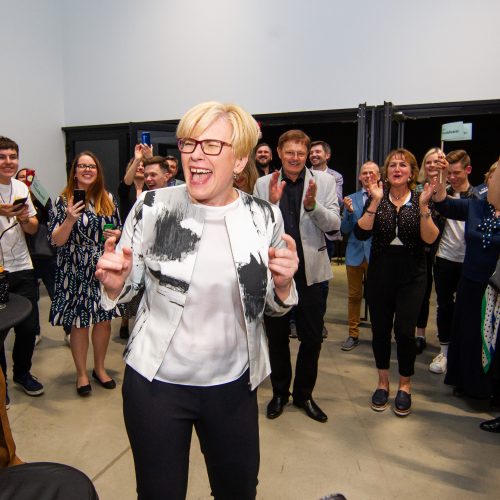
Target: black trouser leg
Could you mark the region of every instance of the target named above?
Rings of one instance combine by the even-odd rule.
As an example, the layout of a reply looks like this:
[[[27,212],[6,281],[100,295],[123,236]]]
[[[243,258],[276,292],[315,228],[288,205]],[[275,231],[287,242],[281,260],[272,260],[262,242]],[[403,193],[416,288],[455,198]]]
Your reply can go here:
[[[398,288],[398,292],[396,296],[396,305],[394,321],[394,332],[397,348],[397,356],[400,376],[409,377],[414,374],[414,367],[416,355],[415,332],[415,327],[420,309],[419,305],[425,294],[426,286],[426,275],[422,274],[413,280]]]
[[[434,257],[433,253],[429,252],[426,255],[426,265],[427,283],[424,296],[422,302],[419,312],[416,326],[419,328],[426,328],[429,314],[430,298],[432,292],[433,278],[433,263]]]
[[[437,256],[434,268],[434,276],[436,292],[437,308],[437,320],[438,336],[440,343],[445,344],[450,342],[455,304],[455,297],[462,270],[462,263],[454,262]]]
[[[258,419],[257,390],[249,391],[248,373],[238,380],[230,383],[212,387],[202,388],[202,394],[201,403],[203,410],[195,426],[200,442],[201,448],[204,455],[213,496],[217,500],[252,500],[256,498],[257,482],[260,460]]]
[[[264,316],[265,325],[268,341],[271,369],[271,381],[274,394],[288,398],[292,377],[292,369],[290,355],[289,339],[290,329],[289,325],[291,312],[279,317]]]
[[[8,274],[10,292],[15,293],[29,299],[32,305],[32,309],[28,317],[20,323],[14,327],[15,335],[13,350],[13,371],[14,377],[19,377],[24,375],[31,370],[31,363],[35,342],[35,331],[36,323],[35,318],[38,311],[36,304],[36,282],[32,269],[14,272]],[[0,364],[6,376],[6,363],[3,342],[0,351]],[[1,332],[0,337],[5,336],[7,332]]]
[[[324,309],[323,303],[324,299],[324,287],[323,283],[318,283],[310,286],[303,286],[297,285],[297,289],[299,297],[299,301],[296,307],[296,322],[300,345],[297,357],[295,375],[293,387],[293,399],[300,402],[311,398],[317,377],[319,355],[321,350]]]

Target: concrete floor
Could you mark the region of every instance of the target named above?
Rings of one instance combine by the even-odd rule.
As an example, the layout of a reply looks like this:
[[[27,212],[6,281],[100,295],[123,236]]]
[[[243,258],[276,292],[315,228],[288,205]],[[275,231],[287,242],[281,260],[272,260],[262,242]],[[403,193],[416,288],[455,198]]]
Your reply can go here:
[[[451,396],[451,390],[442,383],[443,376],[430,374],[428,364],[437,353],[434,306],[429,321],[427,350],[417,358],[413,389],[413,413],[403,420],[388,410],[379,414],[370,409],[369,401],[376,384],[376,374],[370,343],[370,329],[364,326],[360,346],[347,354],[339,349],[347,334],[346,319],[346,284],[344,267],[334,265],[326,321],[330,335],[323,345],[318,380],[314,397],[330,418],[326,424],[317,423],[293,406],[287,406],[282,416],[272,421],[265,418],[265,408],[273,392],[267,379],[259,389],[261,456],[258,498],[264,500],[316,500],[332,492],[343,492],[349,500],[374,499],[500,499],[500,475],[497,467],[500,450],[500,436],[482,431],[478,428],[479,421],[496,416],[485,402],[471,402]],[[26,461],[53,461],[71,465],[84,471],[93,481],[102,500],[126,500],[136,498],[133,462],[122,419],[120,390],[108,391],[94,385],[91,397],[82,400],[75,392],[75,371],[69,348],[63,343],[63,331],[42,321],[43,341],[36,347],[32,371],[45,385],[45,394],[38,398],[30,398],[10,383],[11,408],[8,413],[20,457]],[[190,500],[211,498],[202,455],[195,437],[192,447],[188,495]],[[118,338],[119,320],[115,320],[107,360],[108,370],[121,387],[123,375],[122,353],[125,342]],[[46,295],[41,297],[41,319],[48,318],[49,300]],[[397,389],[397,364],[392,361],[392,397]],[[7,339],[9,367],[11,362],[12,332]],[[297,350],[297,340],[292,340],[293,353]],[[89,356],[89,374],[93,363]]]

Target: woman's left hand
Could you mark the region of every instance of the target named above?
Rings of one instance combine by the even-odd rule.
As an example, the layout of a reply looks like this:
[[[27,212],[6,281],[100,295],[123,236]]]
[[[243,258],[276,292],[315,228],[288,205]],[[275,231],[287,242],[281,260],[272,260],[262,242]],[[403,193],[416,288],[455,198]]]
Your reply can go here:
[[[297,254],[295,240],[290,236],[284,233],[281,237],[286,244],[286,248],[279,248],[269,247],[269,266],[273,279],[276,293],[281,300],[286,300],[288,297],[292,280],[294,275],[298,268],[298,264],[299,260]]]
[[[427,209],[433,193],[436,183],[435,179],[432,183],[427,182],[424,186],[422,191],[420,195],[419,202],[420,209],[421,211]]]
[[[111,237],[115,237],[117,242],[120,238],[121,234],[121,230],[117,229],[106,229],[105,231],[104,229],[103,235],[105,240]]]

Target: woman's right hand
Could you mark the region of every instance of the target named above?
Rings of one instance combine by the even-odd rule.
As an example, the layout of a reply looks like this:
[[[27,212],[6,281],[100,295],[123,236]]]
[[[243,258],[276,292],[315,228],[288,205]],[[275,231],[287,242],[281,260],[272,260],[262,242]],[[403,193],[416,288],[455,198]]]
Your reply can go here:
[[[74,198],[70,196],[66,210],[66,218],[73,224],[78,220],[85,207],[85,204],[82,200],[73,205]]]
[[[443,201],[446,197],[446,188],[448,173],[448,167],[449,165],[444,155],[440,154],[436,161],[436,169],[438,173],[434,179],[432,179],[431,184],[433,191],[432,197],[433,201],[438,202]]]
[[[383,197],[383,183],[377,177],[374,173],[370,173],[370,181],[367,190],[370,196],[374,201],[379,202]]]
[[[147,144],[137,144],[134,149],[134,156],[135,160],[139,161],[143,161],[144,159],[151,158],[153,155],[153,150],[152,146],[148,146]]]
[[[110,299],[112,300],[116,299],[122,290],[125,282],[132,269],[132,249],[124,247],[121,252],[116,252],[116,237],[111,237],[106,240],[104,246],[104,252],[98,260],[96,268],[95,276],[103,285]]]

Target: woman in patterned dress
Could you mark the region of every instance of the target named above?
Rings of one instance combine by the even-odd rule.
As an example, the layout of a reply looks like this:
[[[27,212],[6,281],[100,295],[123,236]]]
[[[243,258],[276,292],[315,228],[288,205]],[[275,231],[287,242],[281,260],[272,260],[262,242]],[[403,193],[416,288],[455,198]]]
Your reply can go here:
[[[89,344],[89,329],[92,324],[92,341],[94,352],[94,368],[92,376],[103,388],[112,389],[117,385],[103,367],[110,336],[110,319],[121,314],[117,308],[111,311],[105,311],[100,305],[101,296],[99,283],[94,276],[96,264],[103,251],[105,239],[112,236],[119,239],[121,232],[121,222],[116,201],[112,195],[105,190],[101,163],[93,153],[86,151],[77,155],[72,164],[67,186],[56,200],[49,227],[53,243],[58,247],[55,296],[50,311],[50,320],[53,325],[72,325],[70,345],[77,372],[76,392],[81,396],[90,395],[91,387],[86,367],[86,361]],[[85,200],[73,204],[73,189],[82,189],[86,192]]]

